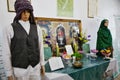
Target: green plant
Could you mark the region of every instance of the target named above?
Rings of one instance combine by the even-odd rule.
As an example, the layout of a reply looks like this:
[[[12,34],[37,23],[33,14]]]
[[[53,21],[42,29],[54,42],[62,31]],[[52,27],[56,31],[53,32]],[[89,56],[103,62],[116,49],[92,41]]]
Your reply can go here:
[[[71,57],[75,56],[77,58],[81,59],[82,58],[82,54],[77,52],[76,52],[70,56],[73,56]]]

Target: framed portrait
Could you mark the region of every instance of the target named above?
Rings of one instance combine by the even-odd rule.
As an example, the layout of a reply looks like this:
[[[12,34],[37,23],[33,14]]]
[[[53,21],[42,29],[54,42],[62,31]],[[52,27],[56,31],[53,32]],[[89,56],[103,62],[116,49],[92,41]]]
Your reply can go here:
[[[7,0],[7,2],[8,12],[15,12],[14,5],[14,4],[16,0]],[[27,0],[30,1],[31,3],[31,0]]]
[[[35,19],[38,26],[41,28],[43,37],[43,41],[45,41],[42,43],[46,44],[46,39],[47,37],[47,41],[49,37],[49,41],[51,45],[50,44],[50,48],[52,45],[52,51],[56,49],[53,48],[57,45],[55,44],[58,43],[58,45],[60,48],[64,47],[65,49],[65,45],[67,45],[71,44],[71,42],[73,39],[73,37],[77,36],[80,31],[81,33],[81,20],[66,19],[50,18],[36,17]]]
[[[88,18],[95,18],[93,17],[97,16],[98,3],[98,0],[88,0]]]

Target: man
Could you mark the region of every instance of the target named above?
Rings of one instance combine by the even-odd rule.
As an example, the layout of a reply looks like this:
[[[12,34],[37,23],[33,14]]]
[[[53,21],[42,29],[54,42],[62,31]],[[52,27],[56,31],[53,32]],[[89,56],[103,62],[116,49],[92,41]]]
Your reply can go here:
[[[28,0],[16,0],[14,7],[15,6],[16,15],[12,24],[6,28],[5,27],[4,34],[4,59],[5,67],[8,78],[8,80],[13,80],[13,76],[14,76],[16,80],[41,80],[40,73],[41,72],[44,76],[45,71],[44,70],[44,61],[43,44],[42,33],[40,29],[36,25],[34,19],[33,11],[33,7],[32,6]]]

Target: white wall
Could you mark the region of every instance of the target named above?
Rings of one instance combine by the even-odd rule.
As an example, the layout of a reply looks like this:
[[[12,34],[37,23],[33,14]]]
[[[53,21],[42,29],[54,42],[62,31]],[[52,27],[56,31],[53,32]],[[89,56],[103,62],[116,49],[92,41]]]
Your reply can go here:
[[[11,23],[13,18],[14,18],[15,14],[16,13],[9,13],[7,9],[7,0],[0,0],[0,24],[3,26],[5,26]]]
[[[87,1],[89,0],[74,0],[74,13],[73,17],[70,18],[74,19],[78,19],[82,20],[83,27],[83,31],[87,31],[87,33],[92,35],[90,43],[91,44],[91,48],[95,48],[96,44],[96,37],[97,31],[99,27],[100,21],[105,18],[109,19],[110,21],[110,29],[112,29],[112,34],[114,38],[115,33],[114,24],[114,19],[113,15],[119,14],[120,10],[119,6],[120,2],[120,0],[98,0],[98,16],[97,16],[94,18],[87,18],[87,12],[88,8],[87,10],[88,5],[87,7],[88,2]],[[32,4],[34,8],[34,13],[36,17],[45,17],[64,18],[68,18],[70,17],[59,17],[55,16],[57,15],[57,6],[57,2],[56,1],[58,0],[31,0],[32,2]],[[15,15],[15,13],[8,12],[7,7],[7,0],[0,0],[0,24],[3,26],[9,25],[12,21]]]

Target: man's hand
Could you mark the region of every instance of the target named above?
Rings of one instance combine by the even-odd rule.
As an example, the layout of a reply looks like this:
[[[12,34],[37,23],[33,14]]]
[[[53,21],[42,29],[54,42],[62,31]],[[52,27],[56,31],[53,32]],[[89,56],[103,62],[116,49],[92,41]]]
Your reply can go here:
[[[8,80],[14,80],[13,77],[14,76],[8,76]]]
[[[41,75],[44,76],[45,74],[45,70],[44,66],[41,66]]]

